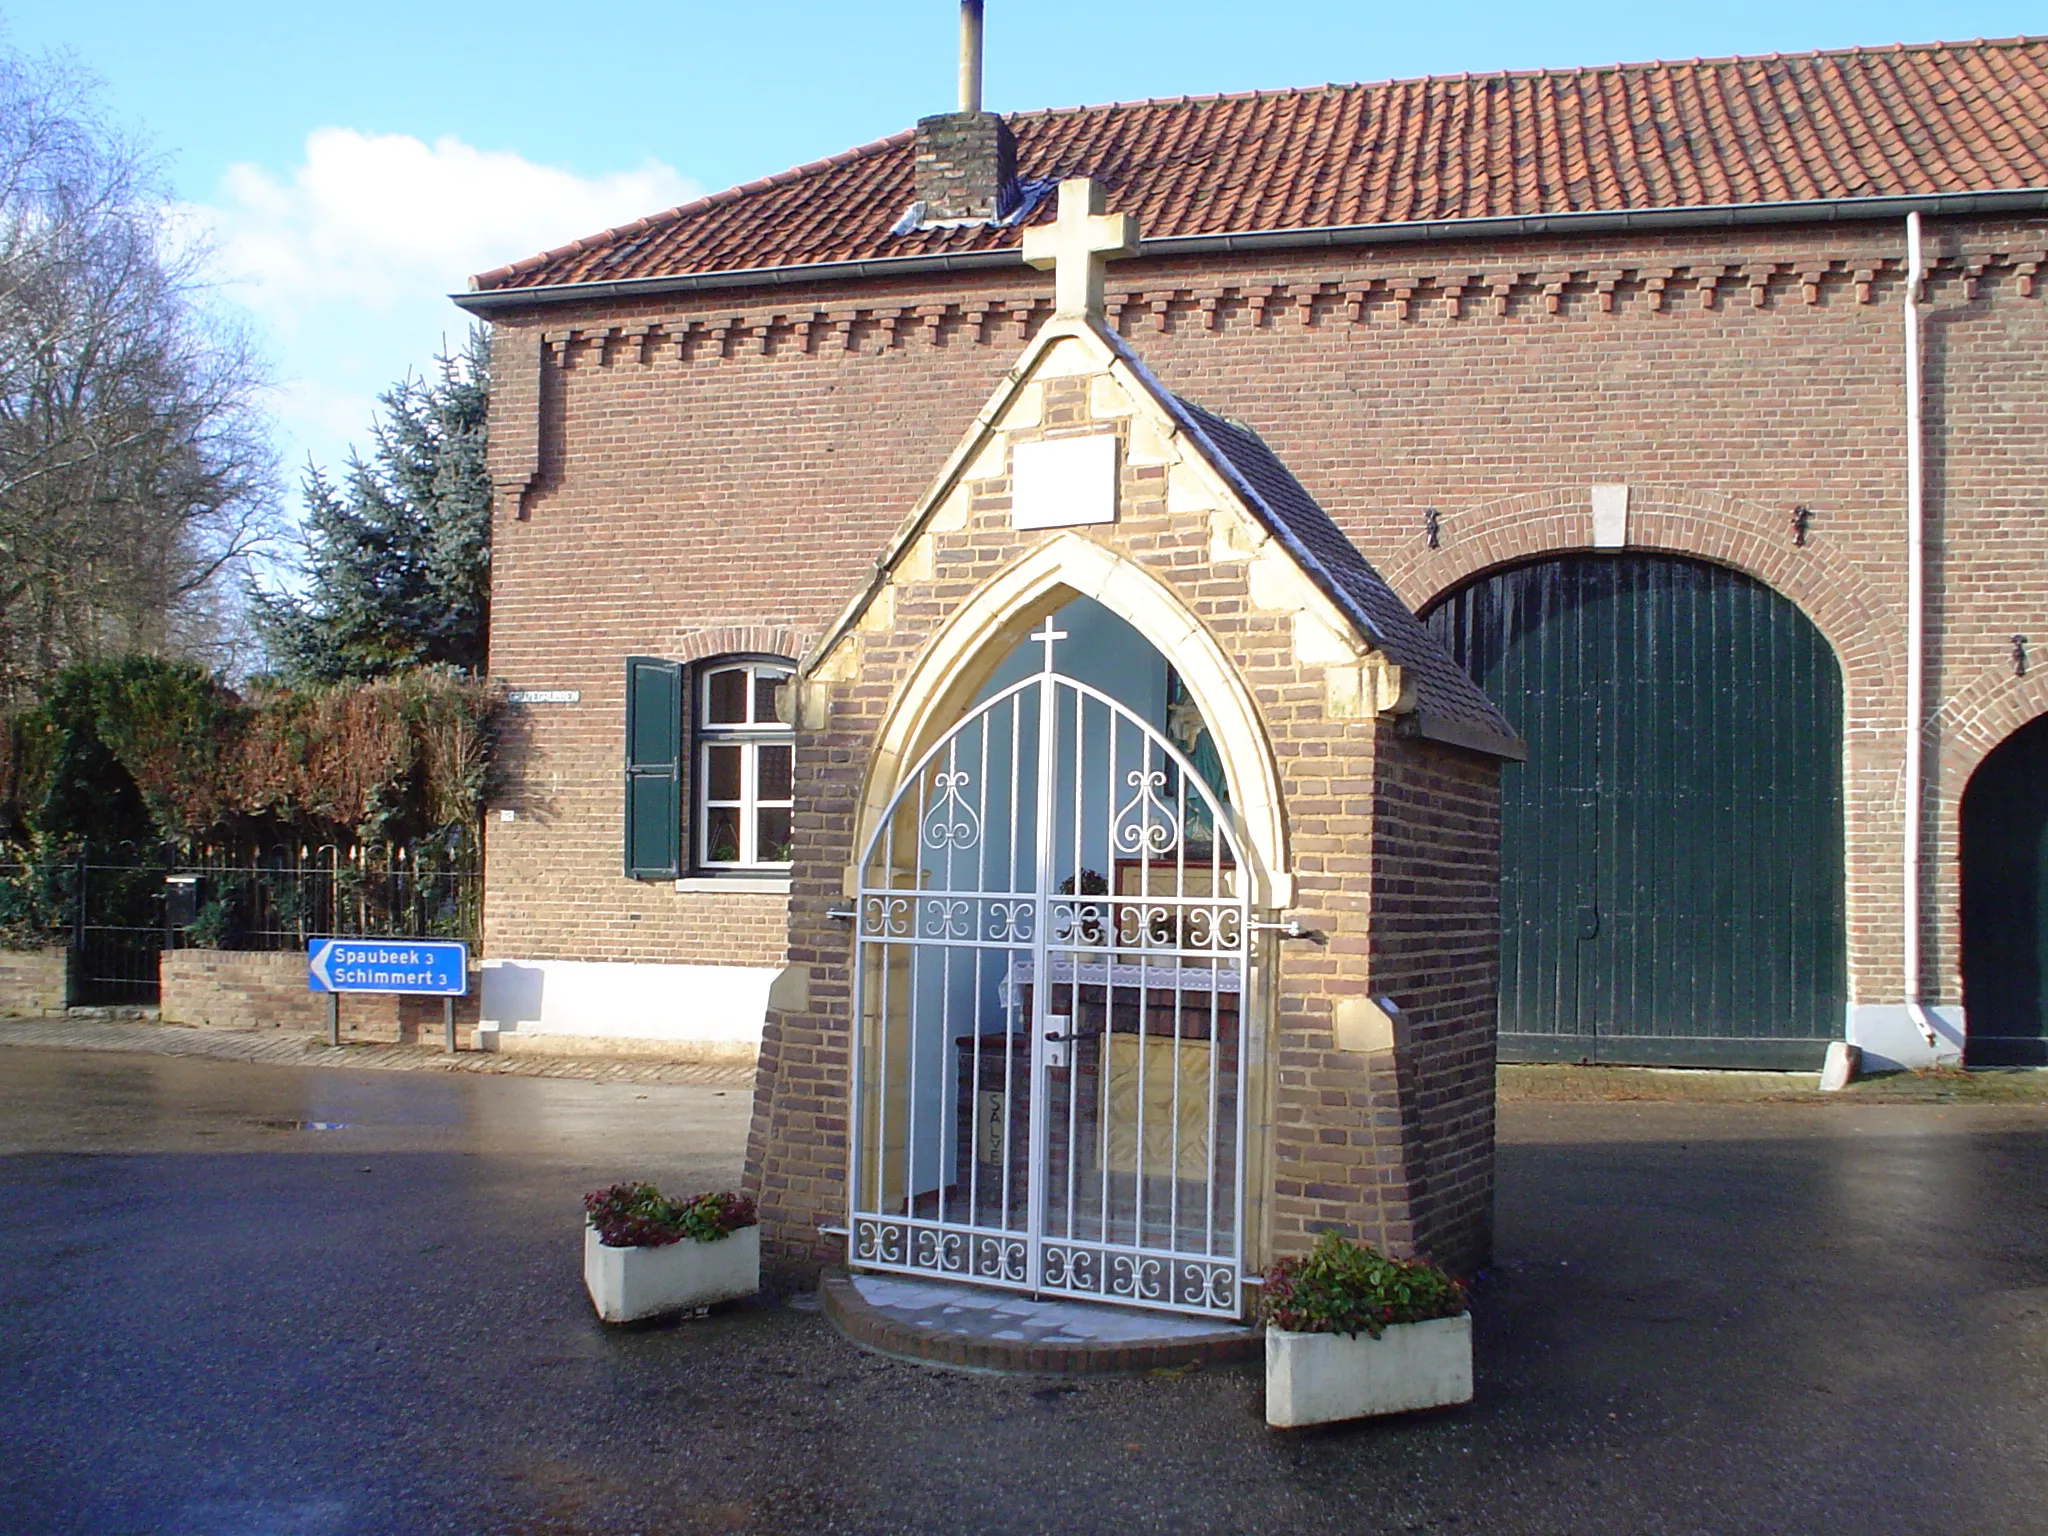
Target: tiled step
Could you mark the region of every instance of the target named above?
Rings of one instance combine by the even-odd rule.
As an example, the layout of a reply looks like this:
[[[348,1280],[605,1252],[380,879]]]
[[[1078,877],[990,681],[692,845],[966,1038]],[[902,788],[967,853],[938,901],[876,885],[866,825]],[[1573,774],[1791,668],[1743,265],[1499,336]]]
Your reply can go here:
[[[1256,1329],[1218,1320],[1075,1301],[1042,1299],[1015,1292],[908,1277],[828,1272],[821,1285],[824,1311],[843,1335],[883,1354],[962,1368],[1030,1374],[1127,1373],[1201,1365],[1225,1367],[1262,1359],[1262,1337]]]

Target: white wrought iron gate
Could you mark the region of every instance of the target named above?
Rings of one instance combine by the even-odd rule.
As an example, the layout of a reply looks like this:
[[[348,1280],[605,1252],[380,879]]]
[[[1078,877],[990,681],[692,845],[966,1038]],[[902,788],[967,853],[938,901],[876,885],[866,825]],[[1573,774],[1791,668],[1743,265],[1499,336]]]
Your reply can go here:
[[[1043,669],[976,707],[906,774],[862,857],[857,905],[856,1027],[849,1256],[853,1265],[1144,1306],[1231,1316],[1240,1312],[1250,875],[1220,796],[1166,734],[1099,689],[1053,670],[1053,644],[1066,636],[1045,625]]]

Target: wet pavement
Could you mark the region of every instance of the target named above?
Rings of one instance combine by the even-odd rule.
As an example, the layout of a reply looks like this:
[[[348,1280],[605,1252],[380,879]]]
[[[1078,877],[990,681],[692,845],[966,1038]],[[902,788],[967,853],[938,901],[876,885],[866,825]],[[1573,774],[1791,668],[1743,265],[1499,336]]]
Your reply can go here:
[[[1503,1106],[1499,1263],[1479,1294],[1479,1398],[1469,1409],[1315,1432],[1267,1431],[1253,1370],[1073,1382],[957,1375],[859,1353],[807,1307],[768,1301],[665,1327],[609,1332],[592,1319],[578,1278],[578,1194],[629,1173],[692,1189],[734,1181],[749,1107],[744,1091],[457,1074],[377,1073],[11,1047],[0,1057],[0,1531],[208,1536],[341,1536],[345,1533],[1009,1532],[2036,1533],[2048,1527],[2048,1116],[2039,1103],[1510,1102]]]

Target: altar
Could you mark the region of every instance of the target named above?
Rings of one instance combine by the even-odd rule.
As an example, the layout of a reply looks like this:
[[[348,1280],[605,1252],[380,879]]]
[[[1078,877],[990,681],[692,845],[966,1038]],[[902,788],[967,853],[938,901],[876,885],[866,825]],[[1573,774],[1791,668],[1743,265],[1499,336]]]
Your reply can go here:
[[[1230,961],[1158,960],[1055,952],[1045,967],[1043,1014],[1038,1013],[1039,967],[1032,955],[1015,958],[999,986],[1002,1028],[956,1037],[957,1125],[953,1185],[978,1224],[1006,1227],[1025,1215],[1030,1157],[1013,1155],[1030,1146],[1034,1052],[1042,1053],[1047,1214],[1058,1227],[1135,1239],[1142,1236],[1165,1243],[1229,1219],[1210,1199],[1212,1152],[1235,1144],[1244,970]],[[1035,1038],[1030,1022],[1036,1015],[1046,1026]]]

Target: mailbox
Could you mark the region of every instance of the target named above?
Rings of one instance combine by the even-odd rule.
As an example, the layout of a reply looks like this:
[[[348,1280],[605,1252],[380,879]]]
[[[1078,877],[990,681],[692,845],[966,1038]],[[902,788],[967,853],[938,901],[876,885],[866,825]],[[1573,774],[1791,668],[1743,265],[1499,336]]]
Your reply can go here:
[[[188,928],[196,921],[198,913],[200,877],[196,875],[170,875],[165,878],[167,926],[174,929]]]

